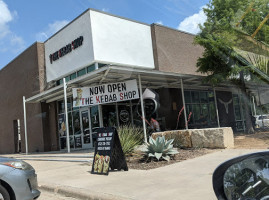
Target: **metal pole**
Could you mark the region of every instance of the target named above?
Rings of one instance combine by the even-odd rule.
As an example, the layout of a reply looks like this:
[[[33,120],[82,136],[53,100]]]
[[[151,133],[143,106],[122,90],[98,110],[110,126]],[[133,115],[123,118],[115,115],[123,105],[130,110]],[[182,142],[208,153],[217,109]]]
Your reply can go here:
[[[185,101],[184,90],[183,81],[184,80],[180,79],[181,83],[181,90],[182,100],[184,108],[184,116],[186,128],[188,130],[187,116],[186,109]]]
[[[102,105],[98,105],[98,109],[99,119],[99,127],[103,127],[103,118],[102,109]]]
[[[239,89],[238,90],[238,95],[239,101],[240,111],[243,127],[244,133],[245,131],[245,121],[244,123],[245,118],[243,114],[243,108],[241,100],[241,93]]]
[[[144,108],[144,104],[142,95],[142,91],[141,78],[139,74],[138,76],[139,82],[140,98],[141,105],[142,119],[143,124],[144,136],[145,143],[147,143],[147,139],[146,128],[145,117]]]
[[[115,103],[116,109],[116,115],[117,123],[117,127],[119,127],[120,126],[119,121],[119,116],[118,107],[118,103],[117,102]]]
[[[68,115],[67,100],[67,92],[66,94],[67,85],[65,79],[66,78],[63,78],[64,92],[64,96],[65,110],[66,126],[66,140],[68,153],[70,153],[70,146],[69,129],[68,119]]]
[[[258,90],[259,102],[260,108],[262,108],[261,102],[260,93],[259,87],[258,86]],[[264,129],[264,125],[263,114],[263,110],[261,109],[262,122],[262,126]]]
[[[133,127],[134,125],[133,116],[132,105],[132,101],[130,101],[130,109],[131,119],[131,123]]]
[[[253,95],[252,97],[253,105],[254,115],[256,116],[257,115],[256,111],[255,100]]]
[[[216,111],[217,120],[218,126],[219,128],[220,126],[219,116],[217,103],[216,94],[215,87],[213,87],[214,97],[214,99]]]
[[[23,96],[23,103],[24,117],[24,122],[25,136],[25,144],[26,154],[28,154],[28,144],[27,129],[26,114],[26,105],[25,96]]]

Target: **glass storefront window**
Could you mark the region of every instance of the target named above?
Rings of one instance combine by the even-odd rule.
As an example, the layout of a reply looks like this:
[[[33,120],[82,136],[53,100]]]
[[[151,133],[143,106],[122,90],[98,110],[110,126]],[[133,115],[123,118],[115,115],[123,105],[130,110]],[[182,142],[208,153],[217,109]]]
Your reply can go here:
[[[74,73],[70,75],[70,80],[72,80],[76,78],[78,76],[76,75],[78,74]]]
[[[132,123],[131,118],[131,114],[130,103],[128,102],[122,102],[124,103],[119,103],[118,106],[119,121],[119,125],[127,125]]]
[[[200,102],[203,103],[207,103],[208,101],[208,97],[207,92],[200,92]]]
[[[98,63],[98,68],[101,68],[107,65],[108,64]]]
[[[193,107],[193,116],[195,121],[198,121],[200,118],[201,112],[200,105],[196,104],[194,104]]]
[[[191,111],[193,116],[192,117],[189,123],[191,126],[191,128],[195,128],[212,127],[217,126],[216,113],[215,103],[214,94],[212,91],[184,91],[185,97],[185,101],[187,109],[187,114],[188,116]]]
[[[63,100],[59,101],[58,102],[58,113],[60,114],[61,113],[65,113],[65,104]],[[68,111],[71,111],[72,109],[72,99],[71,98],[67,98],[67,105]]]
[[[208,98],[209,102],[214,102],[215,101],[214,94],[213,92],[208,92]]]
[[[233,101],[234,109],[235,119],[238,120],[242,120],[241,113],[241,109],[239,97],[237,94],[234,94],[233,97]]]
[[[139,127],[143,127],[143,124],[141,116],[141,107],[138,100],[132,100],[132,112],[133,120],[132,118],[134,126]]]
[[[99,113],[98,106],[95,106],[91,107],[91,123],[92,129],[100,127],[99,120]]]
[[[60,85],[63,84],[63,79],[61,79],[57,81],[56,84],[56,85]]]
[[[64,113],[65,111],[65,106],[64,108],[65,104],[64,106],[64,101],[58,101],[58,113]]]
[[[117,124],[117,120],[116,105],[114,104],[104,104],[106,105],[102,105],[103,119],[103,123],[104,127],[117,127],[118,123]]]
[[[66,82],[70,81],[70,76],[66,76],[65,78]]]
[[[207,117],[209,114],[208,104],[201,104],[201,114],[202,114]]]
[[[87,73],[89,73],[95,70],[95,64],[93,64],[87,67]]]
[[[192,103],[200,103],[199,96],[199,92],[195,91],[191,91],[191,95]]]
[[[85,68],[77,72],[77,75],[78,77],[86,74],[86,69]]]
[[[185,103],[191,103],[191,96],[190,91],[184,91]]]
[[[73,120],[74,134],[77,135],[81,134],[80,118],[80,113],[77,109],[77,111],[73,111]]]
[[[216,111],[215,104],[214,103],[210,103],[209,106],[209,111],[210,121],[215,122],[216,124],[217,120]]]
[[[187,121],[190,113],[190,112],[194,113],[193,112],[192,105],[188,105],[187,103],[186,107],[187,119]],[[190,119],[189,124],[193,124],[194,122],[193,114],[189,117],[191,118]]]

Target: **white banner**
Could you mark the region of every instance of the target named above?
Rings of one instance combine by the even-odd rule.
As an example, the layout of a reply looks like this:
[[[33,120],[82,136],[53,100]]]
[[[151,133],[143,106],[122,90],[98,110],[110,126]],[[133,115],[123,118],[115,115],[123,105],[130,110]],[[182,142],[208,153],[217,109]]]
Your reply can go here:
[[[130,100],[139,98],[139,95],[137,86],[137,82],[134,78],[134,80],[124,81],[126,82],[112,83],[95,86],[90,87],[74,88],[73,89],[73,107],[77,107],[94,105],[103,104],[122,101]]]

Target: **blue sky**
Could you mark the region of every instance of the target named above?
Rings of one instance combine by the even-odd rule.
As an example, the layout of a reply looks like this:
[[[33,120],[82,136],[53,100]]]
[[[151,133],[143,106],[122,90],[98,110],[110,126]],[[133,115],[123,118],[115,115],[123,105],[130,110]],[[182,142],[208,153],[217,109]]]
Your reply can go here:
[[[198,23],[203,23],[206,18],[201,8],[206,5],[210,0],[44,0],[0,0],[0,69],[7,65],[10,62],[18,55],[36,41],[42,42],[52,35],[87,9],[92,8],[106,12],[123,17],[150,24],[153,23],[159,23],[165,26],[193,33],[197,33],[199,30],[197,26]]]

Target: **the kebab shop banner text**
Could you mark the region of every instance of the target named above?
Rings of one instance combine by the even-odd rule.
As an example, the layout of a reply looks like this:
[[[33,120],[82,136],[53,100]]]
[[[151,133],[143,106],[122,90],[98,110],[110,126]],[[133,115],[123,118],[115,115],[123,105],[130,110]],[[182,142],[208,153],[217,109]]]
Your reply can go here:
[[[75,88],[73,88],[73,107],[77,107],[102,104],[116,102],[130,100],[139,98],[139,95],[137,86],[137,82],[134,78],[134,80],[124,81],[126,82],[112,83],[106,84],[89,87]]]

